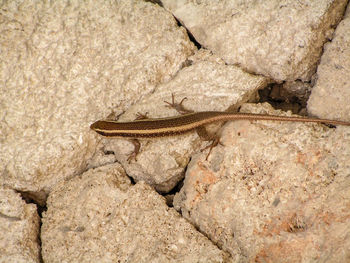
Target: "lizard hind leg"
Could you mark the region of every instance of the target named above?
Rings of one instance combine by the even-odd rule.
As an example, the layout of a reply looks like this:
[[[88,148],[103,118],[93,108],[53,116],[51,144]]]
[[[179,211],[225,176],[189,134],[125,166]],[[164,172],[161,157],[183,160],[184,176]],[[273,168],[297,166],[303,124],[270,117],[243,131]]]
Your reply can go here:
[[[139,140],[135,139],[131,139],[129,140],[134,146],[134,150],[128,154],[128,158],[127,159],[128,163],[130,163],[132,159],[133,160],[137,161],[137,159],[136,158],[140,150],[141,145]]]
[[[213,148],[220,144],[220,145],[224,146],[223,145],[220,141],[220,137],[216,134],[209,134],[205,127],[201,126],[196,129],[197,133],[201,139],[201,140],[206,141],[210,141],[210,144],[203,148],[201,151],[202,152],[209,148],[209,151],[206,157],[206,160],[208,160],[209,155],[210,155]]]

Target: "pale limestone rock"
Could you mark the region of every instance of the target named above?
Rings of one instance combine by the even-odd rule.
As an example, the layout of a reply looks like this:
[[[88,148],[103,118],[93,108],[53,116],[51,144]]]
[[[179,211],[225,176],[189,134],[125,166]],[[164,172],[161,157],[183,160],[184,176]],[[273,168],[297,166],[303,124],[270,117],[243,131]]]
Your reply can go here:
[[[152,91],[156,85],[171,78],[181,67],[186,58],[194,52],[195,48],[188,38],[184,29],[178,26],[173,16],[157,5],[141,1],[74,1],[1,1],[0,6],[1,10],[0,35],[1,58],[0,63],[0,175],[0,184],[24,191],[31,191],[38,202],[43,202],[52,185],[63,179],[82,172],[87,168],[87,161],[94,154],[99,137],[88,128],[92,122],[105,117],[113,111],[119,113],[124,110],[141,96]]]
[[[139,183],[133,186],[120,167],[109,165],[104,167],[91,170],[66,182],[57,184],[49,196],[48,201],[48,209],[43,218],[42,235],[42,253],[44,262],[223,262],[230,259],[226,253],[221,251],[184,219],[172,208],[166,207],[164,199],[145,183]]]
[[[39,216],[38,216],[35,204],[26,204],[19,194],[10,189],[0,188],[0,262],[17,262],[15,263],[21,262],[40,263],[39,252],[40,251],[38,238],[39,232]]]
[[[324,48],[324,52],[321,58],[321,61],[317,71],[318,78],[316,84],[313,89],[308,104],[308,111],[315,116],[350,121],[350,105],[349,101],[350,95],[350,16],[350,7],[348,7],[345,17],[339,24],[336,29],[332,42],[326,44]]]
[[[173,109],[167,108],[164,100],[171,102],[171,94],[174,93],[176,102],[180,102],[182,98],[187,97],[184,102],[184,106],[189,109],[195,111],[199,111],[214,110],[223,111],[233,105],[237,107],[252,98],[258,89],[265,87],[267,83],[267,79],[260,76],[255,76],[244,72],[237,67],[222,64],[211,61],[198,61],[190,66],[182,69],[175,78],[169,82],[159,86],[153,94],[146,97],[133,106],[119,119],[120,121],[133,120],[138,112],[147,113],[149,118],[156,118],[180,115]],[[105,146],[101,150],[105,152],[114,152],[118,161],[123,164],[129,176],[133,177],[137,181],[142,180],[155,187],[158,191],[165,192],[169,191],[183,178],[184,170],[188,163],[192,154],[208,145],[208,142],[202,142],[195,131],[188,134],[178,136],[144,140],[140,140],[141,144],[141,151],[137,157],[137,161],[131,161],[131,164],[127,162],[128,155],[133,149],[133,145],[125,139],[104,139]],[[216,123],[215,127],[219,127]]]
[[[214,62],[219,64],[224,65],[226,64],[224,60],[215,54],[214,54],[210,51],[206,49],[201,48],[191,56],[188,58],[187,62],[191,65],[196,63],[205,61]]]
[[[222,130],[222,142],[225,146],[216,146],[207,162],[204,154],[194,156],[187,170],[183,189],[175,196],[174,203],[175,208],[181,211],[183,216],[198,227],[204,233],[226,251],[236,255],[238,249],[242,253],[242,262],[316,262],[349,262],[350,254],[350,190],[350,128],[340,126],[332,128],[319,124],[285,123],[269,121],[238,121],[227,123]],[[258,113],[279,114],[268,106],[254,110],[254,106],[244,105],[243,110]]]
[[[177,18],[191,33],[200,44],[224,59],[227,63],[239,65],[249,71],[267,76],[278,81],[299,79],[308,80],[315,71],[324,43],[333,31],[332,26],[336,25],[341,18],[347,3],[347,0],[305,1],[297,1],[291,0],[281,1],[277,0],[259,1],[252,0],[246,1],[235,1],[231,0],[219,1],[203,0],[199,1],[181,0],[183,1],[162,0],[164,7],[174,14]]]

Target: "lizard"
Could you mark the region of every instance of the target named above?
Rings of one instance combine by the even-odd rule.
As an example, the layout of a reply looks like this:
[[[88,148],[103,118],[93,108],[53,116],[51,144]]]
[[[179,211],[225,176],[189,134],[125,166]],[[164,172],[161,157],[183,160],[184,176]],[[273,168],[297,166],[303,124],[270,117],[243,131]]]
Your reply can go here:
[[[212,141],[212,144],[202,150],[210,148],[207,158],[210,154],[212,148],[221,143],[219,139],[216,135],[210,135],[205,131],[205,126],[211,123],[218,122],[240,120],[263,120],[272,121],[295,122],[304,122],[321,123],[331,125],[341,125],[350,126],[350,122],[336,120],[290,116],[284,116],[246,113],[236,113],[224,111],[210,111],[194,112],[186,109],[183,105],[185,98],[182,99],[180,103],[175,103],[174,94],[172,94],[172,103],[164,101],[168,106],[178,111],[182,115],[163,118],[147,118],[146,115],[139,114],[139,116],[136,120],[127,122],[120,122],[112,120],[99,120],[90,125],[90,128],[99,134],[108,137],[122,137],[131,139],[134,146],[134,150],[130,155],[128,160],[135,159],[140,149],[140,144],[137,139],[144,138],[154,138],[166,136],[174,136],[196,130],[202,140]]]

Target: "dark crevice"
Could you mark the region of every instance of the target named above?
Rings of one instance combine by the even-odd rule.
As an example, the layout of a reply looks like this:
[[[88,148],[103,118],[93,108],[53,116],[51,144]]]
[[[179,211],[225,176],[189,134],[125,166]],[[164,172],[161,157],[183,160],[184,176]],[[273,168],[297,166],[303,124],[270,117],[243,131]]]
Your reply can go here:
[[[268,102],[273,108],[278,109],[285,111],[290,111],[294,114],[307,115],[306,105],[307,107],[307,101],[310,95],[311,87],[310,83],[305,83],[305,87],[302,87],[302,84],[298,84],[303,88],[300,88],[300,94],[298,94],[294,91],[285,88],[284,85],[289,85],[285,83],[279,84],[274,83],[274,84],[269,85],[265,88],[258,91],[259,97],[260,98],[258,102],[261,103]]]
[[[203,48],[202,47],[202,45],[198,42],[197,41],[190,31],[186,28],[184,27],[185,28],[191,42],[194,43],[195,46],[199,49]]]
[[[134,185],[136,184],[136,182],[133,177],[132,177],[127,174],[125,174],[130,180],[131,184]]]
[[[39,248],[39,262],[43,263],[44,262],[42,256],[42,245],[41,238],[42,220],[43,212],[47,211],[46,201],[39,201],[39,202],[35,200],[34,193],[24,191],[20,191],[18,190],[15,192],[17,192],[21,195],[22,199],[27,203],[25,204],[35,204],[37,209],[37,213],[39,217],[39,226],[37,240]]]
[[[165,197],[167,206],[172,208],[174,207],[173,202],[173,200],[176,194],[180,192],[180,191],[184,185],[184,182],[187,169],[188,166],[186,166],[183,171],[183,176],[182,178],[169,192],[165,193],[160,193],[160,192],[158,193],[164,197]],[[182,216],[182,214],[181,210],[179,211],[175,210]],[[191,158],[190,158],[187,164],[191,162]]]
[[[47,210],[47,207],[44,207],[46,208],[40,211],[39,210],[38,208],[38,213],[40,217],[39,228],[38,236],[37,240],[39,245],[39,259],[40,263],[43,263],[42,250],[41,232],[42,228],[42,212]]]
[[[178,182],[172,190],[167,193],[158,193],[165,197],[167,206],[169,207],[173,207],[173,200],[176,194],[180,191],[183,186],[184,178]]]
[[[174,195],[180,191],[184,184],[184,178],[178,182],[171,191],[166,194],[174,194]]]
[[[187,29],[183,23],[173,15],[174,19],[176,20],[179,27],[181,27],[182,25],[183,29],[184,27],[190,40],[198,49],[201,49],[202,47],[202,45],[198,42],[197,41],[190,31]]]
[[[157,5],[161,7],[163,7],[163,5],[161,1],[162,0],[144,0],[145,2],[149,2]]]
[[[114,151],[109,150],[105,150],[104,153],[106,155],[115,155]]]
[[[39,200],[35,197],[35,193],[34,193],[27,191],[23,191],[17,190],[16,192],[20,194],[23,200],[28,204],[35,204],[37,207],[38,213],[40,217],[42,217],[42,213],[47,210],[46,205],[46,201]],[[46,198],[44,199],[46,200]]]

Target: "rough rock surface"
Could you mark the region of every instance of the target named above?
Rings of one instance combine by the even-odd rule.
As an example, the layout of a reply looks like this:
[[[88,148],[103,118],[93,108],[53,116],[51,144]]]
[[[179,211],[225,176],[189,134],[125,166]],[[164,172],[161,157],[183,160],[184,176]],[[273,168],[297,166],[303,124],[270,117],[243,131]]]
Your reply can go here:
[[[223,128],[221,140],[225,146],[215,147],[207,163],[204,154],[194,157],[187,170],[183,189],[175,196],[174,206],[181,211],[183,216],[195,225],[212,240],[225,250],[235,255],[240,251],[243,261],[274,262],[349,262],[350,256],[350,209],[350,176],[350,127],[329,128],[323,125],[294,123],[236,121],[227,123]],[[266,106],[261,109],[254,109],[259,113],[277,114]],[[248,107],[244,110],[253,111],[254,107]]]
[[[120,168],[111,165],[91,170],[64,183],[59,183],[48,197],[48,209],[43,218],[42,235],[43,258],[45,262],[223,262],[229,258],[227,254],[220,250],[201,234],[172,208],[167,207],[164,199],[145,183],[139,183],[133,186]]]
[[[171,95],[173,91],[175,95],[175,101],[179,102],[185,97],[188,99],[182,104],[188,109],[195,111],[199,111],[214,110],[223,111],[234,105],[237,107],[253,97],[257,90],[263,88],[267,82],[266,78],[259,76],[255,76],[244,72],[236,66],[232,66],[210,61],[197,61],[192,65],[181,70],[174,79],[164,84],[157,87],[157,91],[141,100],[136,104],[128,109],[126,113],[121,116],[120,121],[133,120],[138,112],[145,113],[151,118],[174,116],[181,114],[175,110],[167,108],[164,100],[171,102],[173,97]],[[117,160],[123,164],[129,176],[133,177],[137,181],[142,180],[153,186],[158,190],[164,192],[170,191],[183,177],[185,168],[188,163],[190,158],[193,153],[208,145],[208,142],[202,142],[195,131],[181,136],[159,138],[155,139],[141,140],[141,151],[137,157],[137,161],[127,162],[128,154],[133,151],[133,145],[129,142],[123,139],[104,139],[105,147],[101,148],[102,151],[115,153]],[[109,158],[106,162],[110,162]]]
[[[186,0],[180,1],[162,0],[163,5],[182,22],[200,44],[224,59],[227,63],[239,65],[249,71],[267,76],[279,81],[300,79],[308,81],[315,70],[325,41],[330,38],[333,31],[332,26],[336,25],[341,19],[347,3],[347,0],[307,1],[281,0],[258,1],[253,0],[245,1],[214,1],[210,0],[194,1]]]
[[[304,1],[251,0],[243,1],[163,1],[165,7],[177,16],[204,48],[197,50],[185,31],[168,11],[148,0],[92,1],[75,0],[47,1],[13,0],[0,3],[0,262],[95,262],[99,261],[155,262],[350,262],[350,181],[349,127],[330,128],[322,125],[267,122],[229,122],[220,129],[222,145],[217,146],[206,162],[207,151],[199,152],[206,146],[195,133],[177,137],[143,141],[141,151],[136,162],[127,163],[126,159],[133,147],[128,141],[104,139],[89,129],[90,123],[103,118],[133,120],[137,112],[148,113],[149,118],[179,115],[174,109],[165,108],[164,100],[171,101],[171,93],[175,93],[176,102],[187,96],[184,106],[195,111],[236,109],[245,102],[257,100],[256,91],[273,83],[270,95],[278,100],[282,98],[286,109],[295,97],[302,98],[301,113],[310,90],[318,80],[308,105],[309,112],[320,117],[350,120],[349,95],[349,11],[338,26],[346,0]],[[164,199],[155,190],[167,192],[184,176],[187,170],[181,193],[169,192],[168,205],[174,204],[182,215],[165,205]],[[48,210],[44,215],[40,241],[40,219],[35,204],[25,204],[20,195],[44,204],[48,195]],[[275,114],[267,105],[259,109],[244,104],[243,110]],[[326,46],[317,73],[310,78],[321,56],[324,41],[333,38]],[[125,174],[131,175],[137,183],[133,184]],[[280,92],[282,85],[289,93]],[[220,123],[211,128],[221,128]]]
[[[47,193],[56,182],[74,174],[78,174],[85,170],[87,161],[95,151],[97,137],[89,128],[89,124],[98,119],[105,117],[116,109],[121,112],[143,95],[152,91],[156,85],[168,79],[177,72],[186,58],[194,52],[195,48],[188,38],[184,29],[178,26],[174,18],[158,5],[141,1],[77,1],[0,1],[1,18],[0,23],[0,46],[1,50],[0,71],[0,175],[0,184],[13,188],[37,193],[36,198],[43,203],[43,199],[38,193],[43,191]]]
[[[40,250],[38,239],[39,231],[39,217],[37,213],[35,204],[26,204],[19,194],[10,189],[0,188],[0,262],[14,262],[19,263],[23,262],[36,263],[40,262],[39,254]]]
[[[324,48],[324,52],[321,58],[321,61],[317,71],[317,81],[312,91],[308,104],[308,111],[315,116],[332,118],[350,121],[350,105],[349,101],[350,95],[350,16],[350,7],[348,7],[345,17],[339,24],[336,29],[332,42],[327,43]]]

